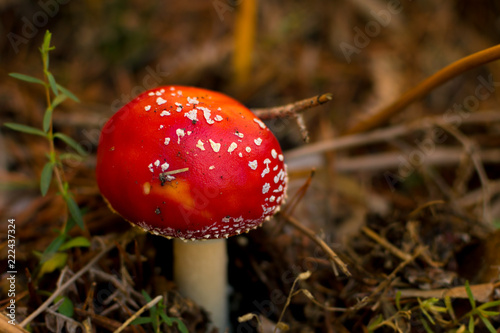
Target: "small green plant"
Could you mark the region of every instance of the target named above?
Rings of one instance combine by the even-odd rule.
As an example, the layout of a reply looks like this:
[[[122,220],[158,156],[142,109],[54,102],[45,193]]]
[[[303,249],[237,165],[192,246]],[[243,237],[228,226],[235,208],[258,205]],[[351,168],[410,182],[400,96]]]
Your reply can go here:
[[[38,128],[16,123],[4,123],[6,127],[17,131],[39,136],[47,140],[49,148],[47,154],[47,161],[42,170],[40,181],[40,189],[42,196],[46,195],[55,177],[58,192],[66,203],[68,213],[60,230],[59,235],[40,256],[41,262],[40,274],[50,272],[65,265],[67,256],[63,251],[75,246],[82,247],[89,246],[89,242],[81,236],[71,240],[67,233],[76,225],[84,230],[84,224],[81,211],[69,189],[69,184],[64,178],[63,161],[69,159],[81,160],[87,155],[84,149],[75,140],[60,132],[54,132],[52,119],[54,109],[68,98],[77,102],[80,100],[70,91],[57,83],[53,75],[49,70],[49,52],[56,48],[50,45],[52,34],[47,30],[40,50],[43,67],[43,80],[28,75],[17,73],[9,73],[11,77],[30,83],[39,84],[44,86],[47,106],[43,118],[42,128]],[[55,148],[56,139],[62,141],[73,149],[76,153],[58,153]]]
[[[487,302],[477,307],[473,293],[467,280],[464,286],[472,309],[459,318],[457,318],[451,303],[451,299],[448,295],[442,299],[434,297],[422,299],[417,298],[418,304],[411,302],[406,302],[405,307],[401,306],[401,291],[397,292],[395,298],[395,304],[397,311],[394,311],[390,316],[379,314],[378,316],[374,316],[368,325],[368,332],[374,332],[383,327],[391,327],[395,333],[404,331],[399,323],[405,322],[408,324],[411,317],[415,316],[418,320],[426,332],[431,333],[444,329],[449,333],[474,333],[477,326],[481,321],[490,333],[498,333],[489,318],[500,315],[500,311],[492,311],[492,309],[500,307],[500,300]]]
[[[171,327],[176,323],[178,328],[181,333],[188,333],[188,329],[180,318],[173,318],[169,317],[166,313],[167,308],[162,299],[154,306],[149,309],[150,315],[149,317],[140,317],[131,322],[131,325],[135,325],[150,324],[152,325],[155,333],[161,332],[161,326],[163,323]],[[151,302],[152,298],[144,291],[141,291],[147,302]]]
[[[443,319],[442,314],[446,314],[449,308],[438,305],[442,302],[440,299],[433,297],[426,299],[422,300],[418,297],[418,301],[420,312],[421,310],[420,321],[427,332],[433,332],[429,324],[436,325],[436,322],[438,322],[442,325],[446,325],[450,323]]]
[[[485,303],[479,306],[477,306],[471,289],[469,285],[468,281],[466,281],[465,286],[469,301],[471,305],[472,309],[462,317],[464,319],[468,318],[468,328],[467,328],[470,333],[474,333],[477,317],[481,320],[490,333],[496,333],[497,331],[490,322],[489,317],[494,316],[500,315],[500,312],[496,311],[492,311],[488,310],[488,309],[500,306],[500,300]]]
[[[68,254],[64,251],[77,247],[90,247],[90,241],[84,237],[80,236],[72,238],[65,232],[57,236],[45,250],[43,253],[36,251],[34,252],[40,261],[40,269],[37,276],[42,276],[47,273],[50,273],[57,269],[64,267],[68,258]]]

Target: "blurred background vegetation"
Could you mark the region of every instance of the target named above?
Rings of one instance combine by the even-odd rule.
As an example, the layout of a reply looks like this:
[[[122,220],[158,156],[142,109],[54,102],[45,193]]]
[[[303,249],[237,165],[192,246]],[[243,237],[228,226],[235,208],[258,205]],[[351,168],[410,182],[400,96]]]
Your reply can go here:
[[[8,77],[9,72],[19,72],[42,78],[39,48],[46,30],[52,31],[51,71],[60,83],[78,96],[82,103],[65,101],[54,114],[54,127],[80,143],[91,155],[83,162],[68,166],[65,171],[80,204],[86,211],[86,235],[105,234],[124,223],[111,215],[100,199],[93,175],[95,153],[101,127],[110,116],[139,93],[154,86],[174,84],[198,86],[227,93],[251,108],[276,106],[327,92],[333,93],[333,101],[305,113],[305,120],[313,143],[340,137],[348,127],[396,99],[401,94],[445,66],[465,56],[500,43],[500,2],[491,0],[469,1],[354,0],[268,1],[238,0],[142,1],[0,0],[0,120],[40,127],[46,105],[43,89]],[[319,170],[296,213],[302,222],[316,231],[322,231],[331,242],[340,242],[358,231],[371,214],[393,219],[401,211],[410,211],[430,200],[446,198],[435,186],[429,186],[428,174],[416,173],[398,185],[396,193],[388,184],[383,171],[398,169],[398,159],[379,169],[344,167],[344,176],[337,174],[338,162],[346,158],[415,147],[426,135],[409,133],[406,138],[387,145],[368,145],[335,154],[329,152],[297,157],[291,163],[291,194],[303,185],[312,166]],[[20,231],[19,260],[33,267],[32,249],[42,250],[53,238],[52,229],[60,226],[62,217],[58,213],[63,203],[54,196],[39,198],[38,180],[45,161],[46,143],[30,136],[13,132],[2,127],[0,131],[0,226],[10,217],[15,215]],[[391,119],[388,125],[403,124],[429,116],[440,116],[475,93],[481,77],[500,83],[500,65],[498,61],[471,70],[451,80]],[[460,196],[481,188],[480,179],[461,164],[439,168],[440,180],[451,186],[465,169]],[[491,122],[466,128],[466,134],[482,149],[496,149],[500,144],[499,124]],[[304,145],[298,127],[292,122],[269,122],[286,151]],[[499,110],[500,96],[497,85],[488,97],[480,102],[476,110]],[[486,165],[487,176],[494,181],[500,177],[497,154]],[[496,191],[492,197],[492,218],[500,218],[500,205]],[[459,213],[481,220],[480,205]],[[285,248],[295,242],[278,238],[276,247],[293,257]],[[298,258],[291,258],[279,265],[284,271]],[[291,283],[278,283],[267,287],[289,288]],[[279,273],[270,274],[271,266],[262,270],[279,281]],[[457,140],[450,138],[443,146],[457,146]],[[247,311],[254,311],[250,302],[240,307]],[[308,316],[292,314],[298,322]],[[251,277],[265,284],[254,271]],[[257,296],[266,297],[266,290]]]
[[[65,102],[54,115],[55,127],[81,143],[89,153],[95,153],[101,126],[112,114],[143,90],[160,85],[176,84],[199,86],[227,93],[251,108],[281,105],[326,92],[333,93],[333,101],[310,111],[304,116],[313,142],[336,138],[358,121],[394,100],[401,94],[441,68],[463,57],[496,44],[500,41],[500,4],[495,1],[387,1],[377,0],[288,2],[231,0],[154,2],[150,1],[5,1],[0,2],[0,54],[1,58],[0,77],[0,112],[2,121],[13,121],[37,127],[41,122],[46,102],[41,89],[7,77],[8,72],[19,72],[41,77],[39,49],[46,28],[53,33],[52,44],[57,47],[51,54],[51,70],[60,83],[75,93],[82,103]],[[479,82],[478,77],[500,81],[500,67],[496,61],[451,80],[391,120],[394,125],[428,116],[444,114],[474,92]],[[1,159],[3,172],[0,179],[28,183],[33,181],[42,170],[44,155],[44,144],[2,129],[4,135]],[[303,144],[298,128],[291,122],[271,122],[270,125],[286,150]],[[498,94],[496,90],[477,107],[482,111],[498,107]],[[391,189],[381,172],[369,177],[369,182],[385,191]],[[482,147],[495,147],[499,139],[479,135],[474,138]],[[373,151],[376,147],[366,149],[342,153],[350,155]],[[315,159],[304,163],[308,166],[325,167]],[[30,146],[27,151],[19,147],[19,142]],[[428,193],[424,191],[421,201],[428,200]],[[86,163],[91,169],[93,161],[91,157]],[[418,193],[413,192],[410,198],[415,199]],[[415,145],[412,136],[408,144]]]

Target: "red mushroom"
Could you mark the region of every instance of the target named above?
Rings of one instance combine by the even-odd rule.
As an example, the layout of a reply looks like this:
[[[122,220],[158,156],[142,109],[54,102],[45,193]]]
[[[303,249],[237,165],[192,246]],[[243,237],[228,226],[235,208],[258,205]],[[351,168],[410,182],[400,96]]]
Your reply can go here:
[[[269,129],[247,108],[235,100],[220,93],[193,87],[167,86],[144,92],[117,112],[104,126],[99,142],[96,171],[98,186],[110,208],[128,221],[152,233],[181,240],[222,239],[245,232],[258,226],[277,212],[284,199],[287,177],[282,151],[277,140]],[[195,289],[196,277],[204,283],[208,283],[216,279],[207,277],[208,272],[201,271],[200,265],[208,263],[213,264],[215,260],[202,257],[217,250],[206,250],[207,246],[220,246],[219,252],[225,253],[225,242],[217,241],[200,242],[174,242],[175,262],[174,272],[180,290],[212,312],[213,320],[221,327],[226,319],[216,318],[215,310],[224,306],[205,303],[199,299],[200,293],[209,292],[208,299],[225,299],[225,293],[205,284]],[[223,272],[215,272],[224,280],[222,288],[225,288],[226,258],[219,258]],[[189,258],[181,258],[185,250],[189,247]],[[180,270],[185,270],[186,276],[180,276]],[[191,261],[195,267],[187,265]]]

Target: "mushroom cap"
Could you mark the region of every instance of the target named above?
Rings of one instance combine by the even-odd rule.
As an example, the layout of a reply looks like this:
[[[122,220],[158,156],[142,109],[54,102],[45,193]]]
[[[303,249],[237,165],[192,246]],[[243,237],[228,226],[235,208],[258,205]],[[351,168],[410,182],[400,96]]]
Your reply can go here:
[[[118,111],[103,127],[98,147],[96,172],[97,182],[101,192],[111,209],[128,221],[154,234],[185,239],[209,239],[227,237],[242,233],[256,227],[278,211],[285,198],[287,178],[283,155],[277,139],[261,120],[239,102],[223,94],[200,88],[180,86],[166,86],[153,89],[141,94]]]

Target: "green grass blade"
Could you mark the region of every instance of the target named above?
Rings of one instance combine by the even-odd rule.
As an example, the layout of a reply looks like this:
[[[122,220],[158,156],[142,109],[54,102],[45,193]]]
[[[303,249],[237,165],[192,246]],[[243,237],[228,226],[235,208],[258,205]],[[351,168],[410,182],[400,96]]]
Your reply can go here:
[[[86,238],[82,236],[78,236],[78,237],[73,238],[68,241],[65,243],[60,247],[60,251],[64,251],[71,248],[78,247],[89,247],[90,245],[90,241]]]
[[[51,72],[46,72],[46,75],[50,86],[55,96],[58,96],[59,94],[59,90],[58,90],[56,81],[54,77]]]
[[[139,317],[135,319],[129,324],[132,325],[140,325],[152,323],[152,318],[148,317]]]
[[[425,305],[420,299],[421,298],[417,298],[418,304],[419,302],[420,309],[424,316],[434,325],[435,323],[432,317],[428,312]]]
[[[63,302],[62,302],[57,310],[60,313],[67,317],[72,318],[74,314],[74,306],[72,302],[69,298],[63,296]],[[58,302],[60,298],[56,298],[56,300],[54,300],[54,304]]]
[[[64,142],[69,146],[71,147],[81,155],[86,157],[87,153],[82,146],[73,139],[70,137],[62,133],[59,132],[54,134],[54,137],[58,138]]]
[[[480,317],[484,324],[487,328],[489,332],[493,333],[497,333],[497,330],[496,330],[488,319],[482,316],[480,316]]]
[[[468,329],[470,333],[474,333],[475,326],[474,321],[474,319],[472,315],[469,318],[469,320]]]
[[[152,301],[152,299],[149,295],[145,290],[142,290],[141,293],[145,299],[146,301],[146,303],[148,303]]]
[[[434,332],[429,325],[429,324],[425,319],[424,317],[421,317],[420,321],[422,325],[427,333],[432,333]]]
[[[71,195],[68,194],[64,199],[65,199],[69,211],[71,216],[78,226],[83,230],[84,230],[84,224],[81,212],[77,204]]]
[[[399,310],[397,311],[401,311],[401,306],[400,302],[401,296],[401,291],[398,290],[396,293],[395,300],[396,308]]]
[[[66,160],[71,160],[71,162],[81,162],[85,159],[82,156],[75,153],[63,153],[59,155],[59,160],[63,161]]]
[[[4,123],[4,126],[17,131],[41,136],[46,137],[46,134],[41,130],[33,127],[15,123],[11,123],[7,122],[9,123]]]
[[[495,316],[500,315],[500,312],[496,311],[489,311],[481,309],[478,308],[478,310],[481,314],[482,315],[486,317],[491,317]]]
[[[471,305],[474,310],[476,307],[476,303],[474,297],[472,293],[472,291],[469,285],[469,283],[467,280],[465,283],[465,288]]]
[[[163,321],[165,323],[169,326],[172,326],[173,322],[172,318],[168,317],[166,313],[162,312],[159,312],[159,314]]]
[[[375,331],[374,330],[378,327],[379,324],[383,322],[384,319],[382,315],[380,314],[379,316],[374,319],[372,318],[370,323],[369,324],[367,328],[370,333]]]
[[[46,134],[47,133],[49,132],[52,121],[52,108],[47,108],[44,115],[43,120],[43,130]]]
[[[67,261],[68,255],[67,253],[55,252],[57,253],[53,253],[51,257],[42,264],[39,272],[39,276],[42,276],[46,274],[62,268],[66,265]]]
[[[181,333],[189,333],[187,328],[183,322],[178,318],[173,318],[173,321],[177,323],[178,328]]]
[[[40,263],[43,263],[49,259],[50,259],[53,254],[58,251],[66,239],[67,236],[65,234],[61,234],[54,239],[45,250],[42,255],[40,259]]]
[[[486,309],[488,308],[500,306],[500,300],[495,301],[489,302],[483,304],[478,307],[478,308],[482,309]]]
[[[58,84],[57,83],[57,87],[61,93],[62,93],[71,99],[76,102],[80,102],[80,101],[77,96],[72,93],[71,91],[64,87]]]
[[[444,300],[445,302],[446,307],[449,314],[453,321],[457,320],[456,319],[456,316],[451,302],[451,298],[449,296],[445,296]]]
[[[9,73],[8,75],[14,78],[27,82],[39,84],[44,85],[46,84],[41,80],[37,78],[27,75],[19,73]]]
[[[54,109],[65,100],[67,99],[67,96],[64,94],[58,94],[54,99],[52,103],[52,109]]]
[[[47,162],[44,167],[41,174],[40,183],[40,188],[42,196],[46,195],[51,184],[54,164],[50,162]]]
[[[159,312],[157,306],[153,306],[149,309],[150,315],[150,316],[153,320],[152,319],[152,324],[154,331],[154,332],[158,332],[159,320]]]

